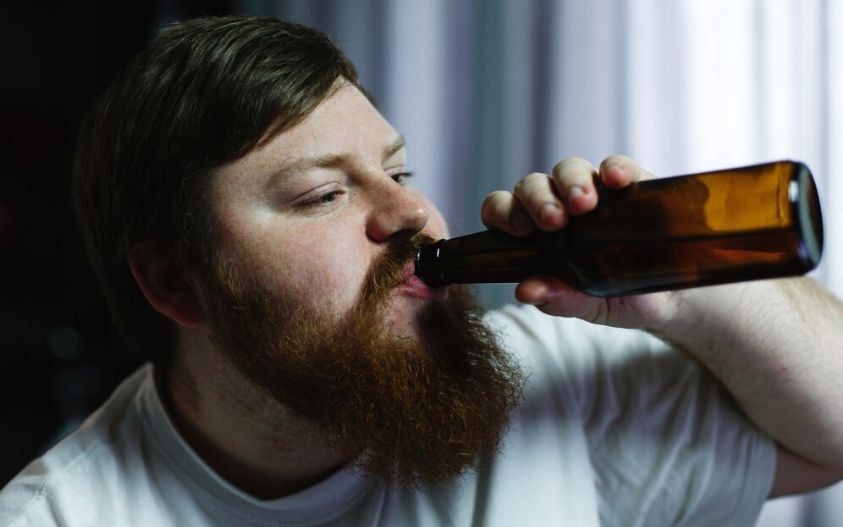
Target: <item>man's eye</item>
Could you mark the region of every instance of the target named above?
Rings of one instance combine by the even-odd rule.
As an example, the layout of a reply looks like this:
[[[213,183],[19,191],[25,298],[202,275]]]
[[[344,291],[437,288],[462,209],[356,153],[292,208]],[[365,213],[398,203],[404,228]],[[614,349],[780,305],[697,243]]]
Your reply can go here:
[[[306,200],[300,203],[297,207],[302,209],[314,207],[318,207],[324,205],[329,204],[335,201],[344,194],[345,190],[336,190],[321,194],[311,199]]]
[[[406,183],[406,179],[411,177],[414,175],[412,172],[404,171],[406,172],[401,172],[390,175],[394,181],[402,185]]]
[[[334,201],[343,193],[340,191],[334,191],[322,195],[316,200],[320,203],[329,203]]]

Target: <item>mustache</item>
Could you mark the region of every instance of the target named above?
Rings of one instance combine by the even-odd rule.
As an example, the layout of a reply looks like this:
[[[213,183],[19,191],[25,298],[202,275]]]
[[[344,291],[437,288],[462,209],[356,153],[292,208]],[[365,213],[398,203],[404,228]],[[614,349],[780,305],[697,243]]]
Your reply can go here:
[[[389,240],[383,253],[376,258],[371,265],[364,281],[362,297],[365,304],[386,299],[392,290],[404,281],[404,271],[408,263],[414,259],[419,249],[423,245],[433,243],[436,239],[424,233],[418,233],[413,235],[397,233]]]

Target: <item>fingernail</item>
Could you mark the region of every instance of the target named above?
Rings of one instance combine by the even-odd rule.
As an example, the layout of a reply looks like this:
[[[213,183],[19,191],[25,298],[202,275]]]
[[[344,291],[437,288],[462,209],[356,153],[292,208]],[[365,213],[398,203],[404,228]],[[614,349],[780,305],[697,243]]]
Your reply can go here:
[[[561,208],[559,204],[555,203],[547,203],[542,206],[540,213],[540,217],[543,222],[551,221],[557,216],[561,213]]]
[[[568,192],[568,201],[570,202],[580,197],[585,195],[585,193],[581,187],[577,186],[572,186]]]
[[[607,175],[611,174],[618,179],[623,178],[624,167],[620,165],[613,164],[606,168],[606,173]]]

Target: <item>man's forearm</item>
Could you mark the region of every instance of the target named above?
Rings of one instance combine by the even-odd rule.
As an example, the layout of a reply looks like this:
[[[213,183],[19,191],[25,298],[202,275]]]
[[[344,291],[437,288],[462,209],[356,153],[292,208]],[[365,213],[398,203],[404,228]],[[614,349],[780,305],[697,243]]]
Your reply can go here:
[[[675,294],[675,311],[669,322],[655,329],[658,334],[694,355],[716,375],[752,420],[780,443],[806,459],[827,467],[843,468],[843,311],[843,304],[808,278],[796,278],[690,290]]]

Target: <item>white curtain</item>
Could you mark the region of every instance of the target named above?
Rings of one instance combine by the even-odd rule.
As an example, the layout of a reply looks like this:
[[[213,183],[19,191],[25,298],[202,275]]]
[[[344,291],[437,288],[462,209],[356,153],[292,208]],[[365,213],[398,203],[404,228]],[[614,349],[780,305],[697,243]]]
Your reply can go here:
[[[531,171],[548,171],[560,158],[575,155],[597,162],[611,153],[627,153],[656,174],[671,175],[786,158],[805,160],[817,178],[824,210],[826,244],[823,262],[814,275],[843,297],[843,255],[843,179],[836,173],[843,164],[843,2],[832,0],[330,0],[250,1],[239,2],[239,11],[276,16],[318,27],[329,32],[351,57],[387,118],[406,136],[416,185],[435,199],[457,234],[479,229],[478,209],[484,195],[493,189],[508,188]],[[759,526],[838,526],[843,515],[843,489],[839,486],[807,497],[776,500],[766,507]],[[494,304],[511,299],[511,287],[492,287],[483,291],[485,301]]]

